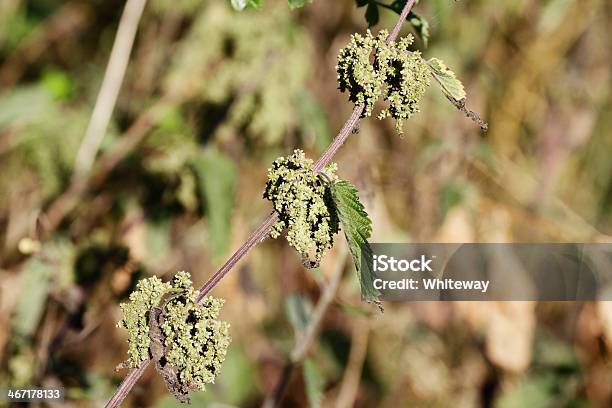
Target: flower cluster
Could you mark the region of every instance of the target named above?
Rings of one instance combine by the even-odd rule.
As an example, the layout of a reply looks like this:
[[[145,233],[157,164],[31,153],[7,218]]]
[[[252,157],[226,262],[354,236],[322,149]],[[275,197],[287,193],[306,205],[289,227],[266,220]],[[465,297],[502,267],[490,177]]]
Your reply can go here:
[[[351,36],[350,43],[341,50],[338,56],[338,62],[336,67],[339,84],[339,88],[341,92],[349,91],[349,100],[353,102],[357,105],[365,104],[364,116],[371,116],[375,101],[382,95],[382,85],[384,81],[381,77],[381,72],[372,65],[370,58],[373,50],[377,53],[381,50],[388,49],[385,45],[386,31],[381,31],[378,36],[374,37],[368,29],[366,36],[355,34]]]
[[[413,114],[419,111],[419,102],[424,95],[430,83],[430,74],[426,63],[422,58],[419,51],[411,52],[409,48],[413,41],[413,37],[409,35],[386,49],[378,53],[376,57],[385,62],[380,62],[381,70],[384,70],[385,84],[383,94],[383,99],[389,102],[389,107],[380,112],[379,119],[390,117],[396,119],[396,130],[402,134],[403,121],[410,118]]]
[[[150,358],[149,349],[150,342],[149,335],[149,323],[148,318],[149,312],[152,308],[157,306],[163,295],[172,289],[172,285],[168,282],[164,283],[157,277],[151,277],[138,282],[136,290],[131,293],[129,297],[130,302],[121,304],[120,306],[123,316],[116,326],[127,329],[128,333],[128,358],[127,365],[131,368],[136,368],[143,362]]]
[[[315,263],[319,261],[326,250],[333,246],[333,235],[337,233],[339,229],[338,219],[332,200],[328,184],[338,179],[335,174],[337,167],[334,163],[326,167],[321,174],[313,171],[313,161],[305,157],[304,151],[296,150],[291,156],[277,158],[268,172],[268,180],[264,194],[264,198],[270,200],[278,213],[280,220],[272,229],[271,236],[276,239],[286,227],[287,231],[287,239],[289,244],[307,258],[311,250],[315,249]]]
[[[376,100],[380,97],[389,102],[389,107],[383,110],[377,118],[382,119],[389,117],[396,119],[396,130],[402,134],[403,121],[419,111],[418,104],[430,83],[428,67],[418,51],[411,52],[409,48],[413,41],[411,34],[397,42],[386,44],[387,30],[382,30],[375,38],[368,29],[365,36],[358,34],[352,35],[350,43],[339,52],[337,70],[340,92],[349,92],[349,100],[357,105],[364,104],[365,108],[362,116],[371,116]]]
[[[193,288],[189,273],[179,271],[171,282],[163,283],[157,276],[141,280],[130,297],[130,302],[121,305],[123,317],[118,326],[128,329],[129,343],[129,358],[127,365],[133,368],[150,358],[154,359],[170,390],[179,390],[182,395],[193,389],[204,389],[205,384],[212,383],[219,372],[230,342],[228,323],[218,320],[220,309],[225,301],[208,296],[199,305],[196,301],[197,291]],[[151,319],[151,314],[157,312],[157,319]]]

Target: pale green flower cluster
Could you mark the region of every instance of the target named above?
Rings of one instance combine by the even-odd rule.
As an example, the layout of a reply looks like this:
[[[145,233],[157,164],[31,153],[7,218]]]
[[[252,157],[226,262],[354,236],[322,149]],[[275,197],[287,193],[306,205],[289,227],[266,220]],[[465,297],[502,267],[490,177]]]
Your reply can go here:
[[[163,283],[159,277],[152,277],[139,281],[135,289],[129,296],[130,303],[122,303],[120,306],[123,316],[116,326],[127,329],[128,333],[128,365],[132,368],[138,367],[140,363],[149,359],[149,344],[150,346],[148,314],[152,307],[157,306],[162,296],[173,288],[169,282]]]
[[[276,239],[286,227],[288,243],[305,257],[309,255],[311,250],[315,249],[315,260],[319,261],[326,250],[333,246],[333,235],[337,233],[339,229],[337,214],[333,205],[329,186],[330,182],[337,180],[335,173],[337,169],[336,164],[329,164],[321,174],[313,172],[313,161],[305,157],[304,151],[295,150],[292,156],[276,158],[268,172],[268,180],[263,197],[273,202],[274,209],[278,212],[280,220],[272,229],[271,236]]]
[[[223,300],[208,296],[200,304],[196,303],[197,291],[193,288],[189,273],[179,271],[170,283],[164,283],[157,277],[140,280],[136,289],[130,296],[130,302],[121,305],[123,318],[118,325],[128,329],[129,341],[129,367],[136,367],[152,356],[149,351],[151,340],[149,336],[149,313],[153,307],[164,307],[164,322],[160,325],[163,335],[164,355],[166,362],[176,373],[178,381],[191,388],[204,389],[205,384],[212,383],[219,373],[230,342],[229,324],[218,319]],[[180,294],[170,298],[166,306],[158,304],[170,292]]]
[[[379,66],[384,67],[385,86],[382,97],[389,102],[389,107],[380,112],[379,119],[390,117],[396,119],[396,130],[402,134],[403,121],[410,118],[413,114],[419,111],[419,103],[430,84],[430,75],[428,67],[418,51],[412,52],[408,50],[413,41],[413,37],[409,35],[393,45],[378,53],[377,58],[383,61]]]
[[[371,116],[375,101],[382,95],[382,85],[384,81],[381,77],[381,73],[370,63],[370,58],[373,50],[377,51],[386,49],[385,42],[387,32],[383,30],[375,38],[369,29],[365,36],[358,34],[352,35],[349,44],[340,51],[336,68],[340,92],[349,91],[349,100],[353,102],[357,105],[364,104],[365,108],[363,116]]]
[[[365,37],[358,34],[352,35],[350,43],[339,52],[337,69],[340,92],[348,91],[350,100],[357,105],[361,104],[365,105],[363,116],[371,116],[375,102],[380,97],[389,102],[389,107],[383,110],[377,118],[382,119],[389,117],[396,119],[396,130],[402,134],[403,121],[410,118],[413,114],[419,111],[418,105],[430,83],[428,66],[418,51],[411,52],[409,48],[413,41],[412,35],[390,44],[384,43],[389,33],[385,30],[381,30],[375,38],[368,29]]]

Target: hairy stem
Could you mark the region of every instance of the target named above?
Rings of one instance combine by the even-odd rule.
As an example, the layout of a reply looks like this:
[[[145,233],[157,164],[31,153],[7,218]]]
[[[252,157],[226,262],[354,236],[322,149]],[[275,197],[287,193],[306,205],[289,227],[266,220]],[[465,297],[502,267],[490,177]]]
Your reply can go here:
[[[212,275],[209,279],[199,290],[197,301],[199,303],[217,284],[233,267],[251,248],[261,242],[267,235],[272,227],[278,220],[278,214],[274,211],[263,222],[249,237],[245,243],[233,254],[219,270]]]
[[[415,0],[408,0],[401,13],[399,18],[394,27],[392,31],[386,40],[386,43],[389,44],[395,41],[399,34],[401,28],[408,15],[414,4]]]
[[[149,360],[144,362],[137,368],[130,371],[119,386],[116,391],[112,397],[104,407],[115,407],[119,406],[143,373],[148,366],[151,361]]]
[[[200,288],[197,300],[201,301],[219,282],[250,249],[267,237],[271,228],[278,221],[278,214],[272,212],[257,229],[251,234],[247,240],[211,278]],[[329,163],[338,150],[344,143],[360,120],[364,107],[363,105],[358,105],[327,149],[313,167],[313,171],[319,171]],[[142,363],[141,367],[132,370],[118,388],[113,396],[105,406],[107,408],[115,408],[122,402],[136,382],[144,370],[149,361]],[[403,23],[414,4],[414,0],[409,0],[406,4],[397,22],[389,36],[387,38],[386,43],[388,44],[396,40]]]

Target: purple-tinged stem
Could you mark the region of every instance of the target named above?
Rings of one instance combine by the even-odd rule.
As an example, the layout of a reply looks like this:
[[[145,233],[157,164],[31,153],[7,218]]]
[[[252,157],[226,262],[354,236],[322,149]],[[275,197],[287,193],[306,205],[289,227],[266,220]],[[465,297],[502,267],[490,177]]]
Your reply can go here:
[[[271,227],[278,221],[278,214],[274,212],[269,215],[259,227],[251,234],[247,240],[228,260],[218,271],[214,273],[204,285],[200,288],[197,302],[199,303],[235,265],[251,248],[261,242],[267,235],[270,231]]]
[[[126,376],[122,382],[117,389],[112,397],[105,406],[106,408],[110,407],[114,408],[119,406],[136,383],[147,367],[152,360],[149,360],[142,363],[140,367],[131,370]]]

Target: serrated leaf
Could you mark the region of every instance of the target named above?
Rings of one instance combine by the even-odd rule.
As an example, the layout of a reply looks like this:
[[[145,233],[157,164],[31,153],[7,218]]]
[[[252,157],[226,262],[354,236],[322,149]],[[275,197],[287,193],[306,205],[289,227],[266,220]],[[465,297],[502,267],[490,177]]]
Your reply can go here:
[[[410,12],[407,18],[409,22],[414,28],[417,34],[421,39],[425,48],[428,46],[429,37],[430,35],[429,28],[429,24],[427,20],[421,16],[415,13]]]
[[[296,332],[301,332],[306,329],[311,319],[313,311],[313,305],[307,298],[302,295],[293,294],[288,297],[285,302],[285,312],[289,321]]]
[[[307,3],[311,3],[313,1],[311,0],[288,0],[289,7],[292,9],[300,8],[305,6]]]
[[[374,3],[370,3],[367,8],[365,14],[366,21],[368,22],[368,26],[371,27],[375,25],[379,22],[379,13],[378,6]]]
[[[358,191],[350,182],[342,180],[334,183],[331,186],[332,197],[354,262],[357,270],[360,282],[362,299],[368,301],[378,301],[379,291],[375,289],[373,284],[374,276],[372,269],[372,260],[373,254],[368,242],[371,234],[371,221],[363,205],[359,200]]]
[[[444,62],[436,58],[432,58],[427,61],[430,71],[433,77],[438,83],[446,95],[458,101],[460,101],[466,98],[466,93],[462,83],[456,77],[453,71],[448,68],[444,63]]]
[[[218,257],[223,256],[228,247],[230,238],[231,215],[234,204],[236,177],[236,169],[234,163],[223,154],[215,150],[208,150],[194,160],[192,166],[197,179],[200,198],[205,205],[208,218],[208,228],[210,245],[213,256]]]
[[[302,365],[302,372],[305,384],[305,388],[310,408],[316,408],[320,407],[323,395],[323,388],[325,384],[324,377],[312,359],[306,358]]]

